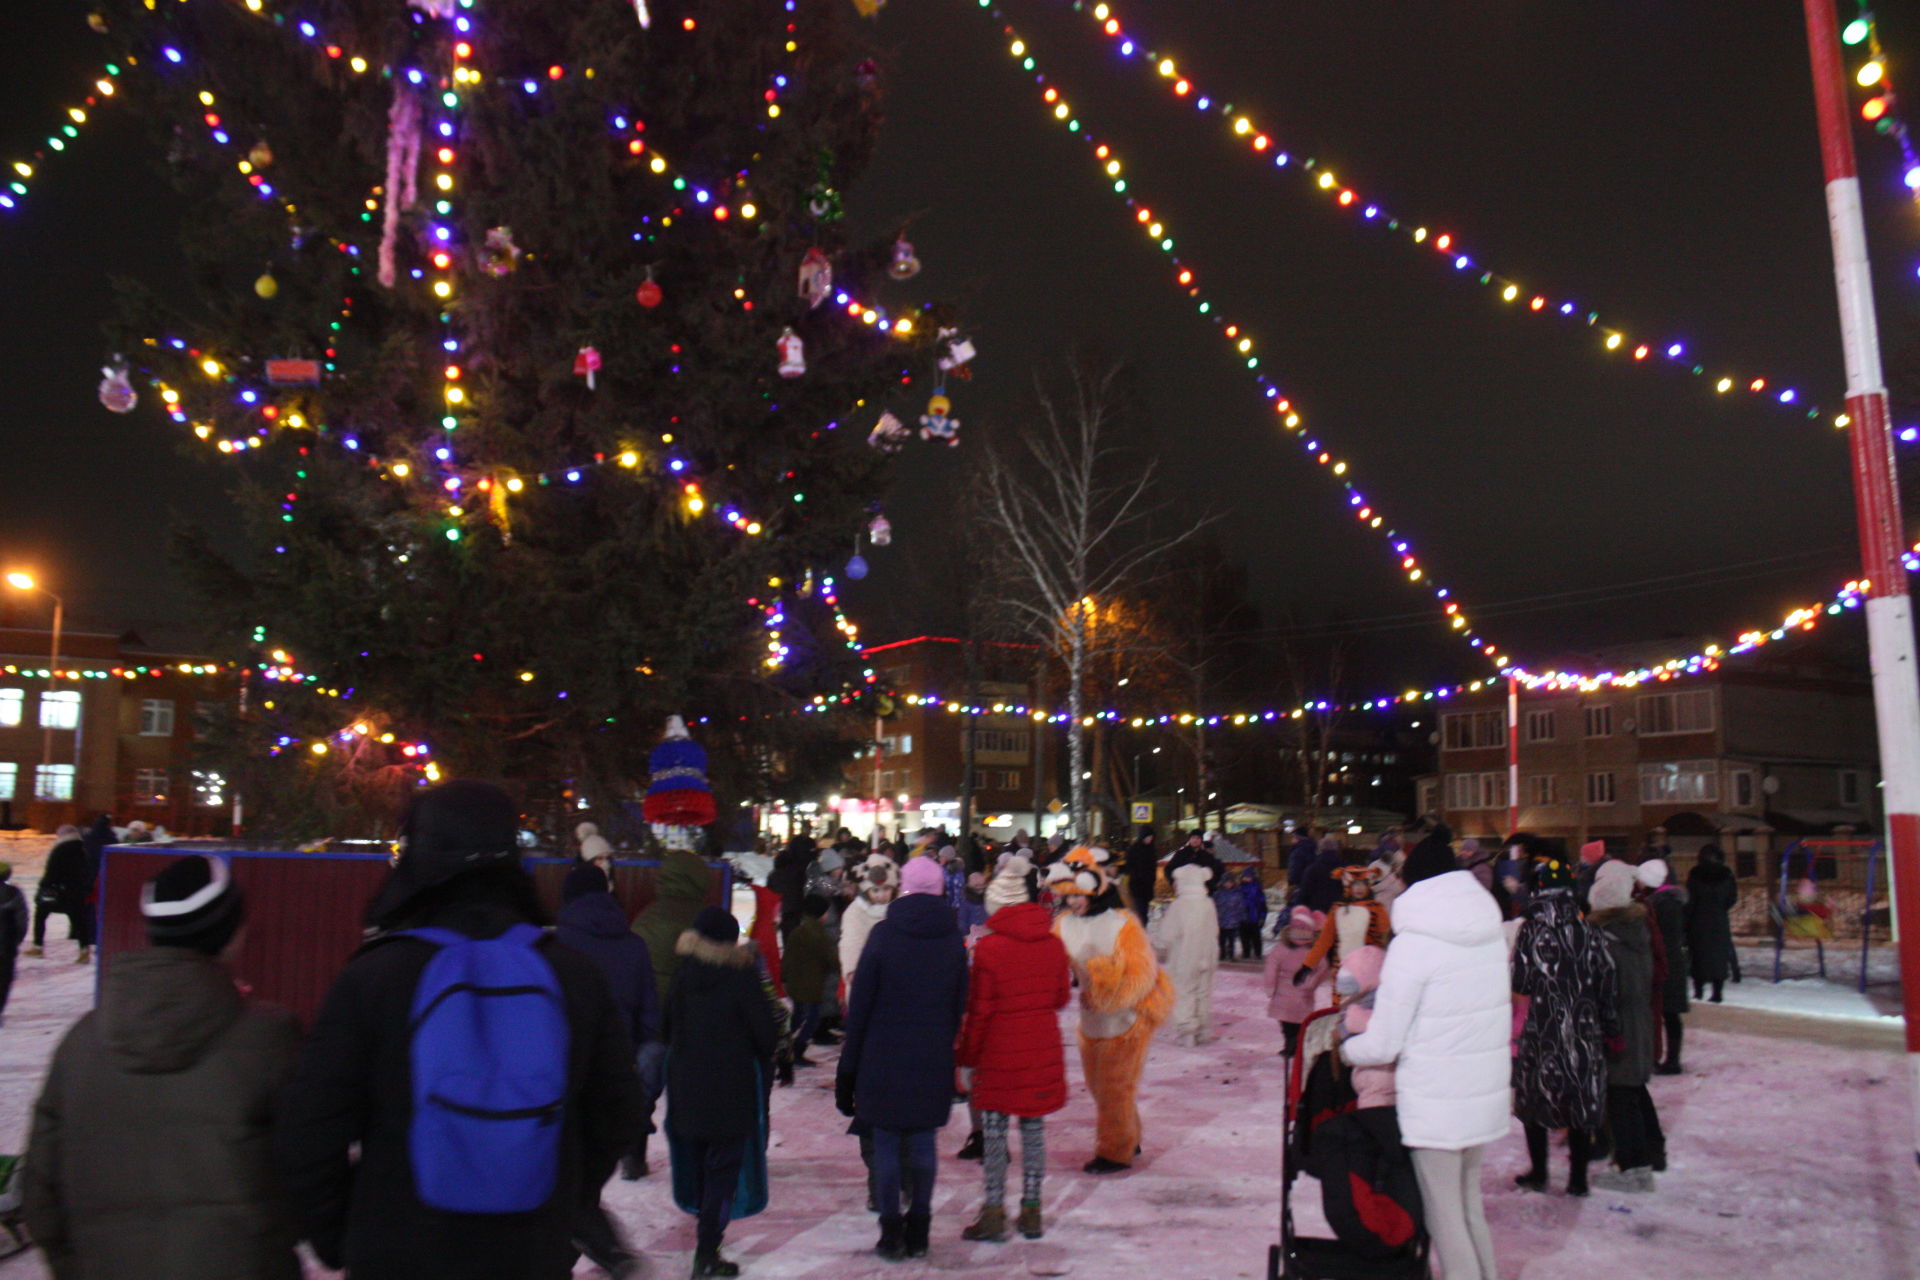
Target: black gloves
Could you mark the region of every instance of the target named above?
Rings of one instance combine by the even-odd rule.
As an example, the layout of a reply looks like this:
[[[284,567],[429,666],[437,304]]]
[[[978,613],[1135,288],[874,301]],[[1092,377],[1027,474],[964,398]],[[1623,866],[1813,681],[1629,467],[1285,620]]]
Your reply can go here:
[[[1311,967],[1303,965],[1294,973],[1291,983],[1297,987],[1305,984],[1311,976],[1313,971]]]

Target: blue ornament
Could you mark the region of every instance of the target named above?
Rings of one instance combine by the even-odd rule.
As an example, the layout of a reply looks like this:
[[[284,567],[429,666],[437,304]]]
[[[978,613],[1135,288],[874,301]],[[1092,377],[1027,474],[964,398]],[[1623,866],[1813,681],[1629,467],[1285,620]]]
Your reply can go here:
[[[856,552],[846,565],[846,577],[856,581],[862,580],[867,576],[869,569],[868,563],[864,557]]]

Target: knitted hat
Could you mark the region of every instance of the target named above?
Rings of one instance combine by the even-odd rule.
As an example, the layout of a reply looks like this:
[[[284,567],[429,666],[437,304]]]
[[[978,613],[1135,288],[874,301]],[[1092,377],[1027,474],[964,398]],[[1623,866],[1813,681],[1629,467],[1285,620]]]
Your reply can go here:
[[[990,915],[1003,907],[1030,901],[1030,879],[1033,869],[1031,863],[1024,855],[1006,856],[986,889],[985,904]]]
[[[243,897],[232,881],[230,869],[225,861],[205,854],[193,854],[171,862],[142,888],[141,909],[152,945],[189,948],[210,956],[218,955],[234,937],[243,919]]]
[[[590,862],[577,862],[568,872],[563,883],[561,899],[564,904],[589,894],[609,892],[609,883],[601,869]]]
[[[738,942],[740,935],[739,923],[729,912],[717,906],[710,905],[702,908],[693,920],[692,929],[704,939],[724,945],[732,946]]]
[[[580,848],[580,857],[587,861],[603,857],[612,857],[613,851],[611,844],[600,834],[596,824],[589,822],[582,822],[576,828],[576,835]]]
[[[1317,936],[1323,927],[1325,919],[1323,914],[1305,906],[1296,906],[1291,909],[1283,926],[1283,932],[1294,932],[1296,936],[1303,935],[1310,939]]]
[[[1590,906],[1595,912],[1619,909],[1629,905],[1636,880],[1634,869],[1622,861],[1612,860],[1601,864],[1595,876],[1589,895]]]
[[[1603,841],[1591,841],[1581,846],[1579,853],[1581,862],[1590,865],[1600,863],[1606,856],[1606,847]]]
[[[1535,890],[1543,892],[1549,890],[1570,888],[1574,881],[1572,867],[1564,859],[1547,854],[1534,858],[1531,864],[1532,885]]]
[[[1663,859],[1653,858],[1641,863],[1636,872],[1639,882],[1649,889],[1658,889],[1667,883],[1670,875],[1670,868]]]
[[[945,875],[938,861],[930,857],[921,856],[910,859],[902,871],[901,880],[901,892],[906,895],[917,894],[943,894],[945,890]]]
[[[1447,843],[1430,836],[1416,846],[1407,856],[1401,872],[1404,885],[1410,888],[1415,884],[1426,879],[1457,870],[1458,864],[1451,848]]]

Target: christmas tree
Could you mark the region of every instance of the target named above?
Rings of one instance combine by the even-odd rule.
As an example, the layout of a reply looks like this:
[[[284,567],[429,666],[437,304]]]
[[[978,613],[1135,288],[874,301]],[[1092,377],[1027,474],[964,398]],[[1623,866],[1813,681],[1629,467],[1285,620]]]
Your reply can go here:
[[[902,285],[919,267],[905,241],[848,242],[840,200],[869,157],[881,116],[882,72],[849,0],[112,0],[95,23],[131,70],[122,90],[156,127],[157,153],[192,207],[183,242],[198,296],[165,300],[131,285],[115,342],[128,375],[102,385],[102,397],[150,396],[219,463],[237,467],[246,545],[183,540],[209,619],[257,674],[240,721],[218,736],[243,793],[304,796],[319,808],[444,771],[572,784],[602,803],[631,795],[666,714],[683,712],[710,749],[723,804],[772,792],[830,764],[828,717],[793,712],[864,677],[832,587],[876,512],[888,456],[867,438],[890,404],[903,417],[952,346]]]

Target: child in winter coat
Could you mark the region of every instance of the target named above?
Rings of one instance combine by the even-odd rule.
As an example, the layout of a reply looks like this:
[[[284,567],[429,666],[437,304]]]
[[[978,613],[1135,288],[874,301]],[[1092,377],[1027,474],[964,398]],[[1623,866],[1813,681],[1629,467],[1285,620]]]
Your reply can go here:
[[[1307,967],[1312,981],[1300,985],[1288,980],[1301,967],[1319,935],[1325,919],[1320,913],[1303,906],[1296,906],[1286,913],[1280,932],[1265,960],[1265,986],[1269,997],[1268,1014],[1279,1023],[1284,1037],[1283,1056],[1292,1057],[1297,1049],[1302,1024],[1313,1011],[1316,990],[1328,971],[1324,963]]]
[[[1374,867],[1341,867],[1337,873],[1343,887],[1343,899],[1328,912],[1319,937],[1294,976],[1295,984],[1305,984],[1314,966],[1326,959],[1336,975],[1345,958],[1365,946],[1385,947],[1391,932],[1387,910],[1373,899],[1373,890],[1381,877]]]
[[[1250,867],[1242,873],[1239,889],[1247,914],[1239,929],[1242,957],[1246,959],[1260,959],[1263,955],[1264,924],[1269,910],[1266,891],[1257,867]]]
[[[1346,959],[1335,981],[1336,993],[1343,1011],[1341,1022],[1346,1035],[1358,1035],[1366,1031],[1372,1016],[1374,997],[1386,956],[1384,948],[1370,945],[1359,949]],[[1352,1083],[1358,1096],[1357,1107],[1393,1107],[1396,1098],[1393,1063],[1352,1067]]]
[[[1211,895],[1217,914],[1217,938],[1218,960],[1231,962],[1235,957],[1235,945],[1247,916],[1246,904],[1236,876],[1222,872],[1215,877],[1216,886]],[[1179,881],[1175,879],[1177,894]]]

